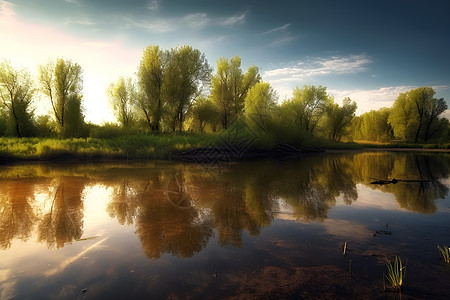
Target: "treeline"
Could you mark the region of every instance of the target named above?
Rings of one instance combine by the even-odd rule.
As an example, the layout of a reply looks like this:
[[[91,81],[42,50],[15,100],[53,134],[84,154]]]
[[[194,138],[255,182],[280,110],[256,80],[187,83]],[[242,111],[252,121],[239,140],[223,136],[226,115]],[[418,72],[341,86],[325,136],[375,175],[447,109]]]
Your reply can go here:
[[[410,142],[432,142],[449,140],[449,121],[439,116],[448,108],[444,99],[434,99],[434,89],[427,87],[416,89],[399,95],[392,108],[384,108],[355,117],[357,103],[348,98],[342,100],[342,105],[338,105],[323,86],[305,86],[295,88],[291,98],[279,103],[276,91],[262,79],[257,66],[252,65],[246,71],[242,70],[240,57],[218,58],[216,70],[214,74],[203,53],[189,46],[180,46],[166,51],[157,46],[149,46],[144,49],[135,77],[120,77],[108,87],[106,92],[115,112],[117,122],[102,125],[86,124],[84,120],[82,69],[78,64],[66,59],[59,58],[39,68],[39,76],[35,83],[27,70],[14,69],[6,60],[0,64],[0,93],[2,100],[0,115],[0,135],[21,137],[34,136],[67,138],[72,137],[109,137],[132,134],[174,132],[214,132],[226,130],[237,121],[243,122],[259,136],[273,142],[304,143],[305,140],[324,139],[335,141],[367,140],[374,141],[400,140]],[[46,101],[51,104],[52,111],[50,115],[36,116],[32,108],[32,102],[39,106],[39,101]]]

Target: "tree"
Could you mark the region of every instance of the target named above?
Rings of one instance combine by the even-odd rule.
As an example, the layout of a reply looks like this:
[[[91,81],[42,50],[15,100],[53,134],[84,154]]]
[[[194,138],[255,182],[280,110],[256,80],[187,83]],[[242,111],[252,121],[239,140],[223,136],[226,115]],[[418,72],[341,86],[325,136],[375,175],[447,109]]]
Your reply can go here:
[[[295,88],[293,92],[293,96],[292,101],[295,106],[299,108],[300,121],[301,125],[308,131],[312,133],[316,130],[317,126],[321,120],[325,115],[328,107],[332,102],[331,97],[327,94],[326,87],[319,86],[319,87],[305,85],[303,89]]]
[[[343,101],[342,107],[335,103],[328,106],[327,111],[327,118],[329,130],[329,138],[335,141],[339,141],[346,132],[346,130],[351,123],[352,120],[355,115],[355,113],[357,106],[356,102],[352,102],[350,98],[346,97]]]
[[[3,105],[6,109],[14,132],[17,137],[21,138],[25,135],[29,135],[32,127],[32,111],[30,106],[34,92],[33,83],[28,72],[24,70],[15,70],[8,62],[4,61],[0,64],[0,95]]]
[[[111,83],[107,91],[110,101],[112,105],[117,118],[123,128],[128,129],[131,127],[133,119],[133,112],[132,108],[136,98],[136,91],[131,78],[120,77],[115,83]]]
[[[167,63],[167,52],[163,52],[156,44],[145,48],[143,54],[137,74],[138,78],[138,82],[141,92],[138,103],[143,112],[148,125],[151,130],[158,131],[160,130],[160,125],[163,106],[163,97],[162,92],[165,67]]]
[[[212,87],[211,96],[212,99],[219,109],[223,128],[227,128],[230,122],[240,116],[243,110],[245,98],[249,89],[262,79],[256,66],[250,66],[244,75],[241,69],[241,60],[239,56],[234,56],[231,60],[222,57],[217,60],[217,73],[212,78],[211,83]]]
[[[275,91],[270,85],[269,83],[260,81],[253,86],[248,91],[245,101],[244,111],[247,118],[251,123],[255,123],[262,128],[266,128],[268,120],[270,119],[272,113],[276,106],[277,99],[278,97]]]
[[[194,126],[197,127],[200,132],[204,132],[206,124],[209,124],[214,132],[219,118],[218,112],[215,105],[209,98],[199,97],[195,102],[191,110]]]
[[[59,135],[62,137],[72,137],[80,135],[84,121],[81,105],[82,95],[82,69],[77,63],[59,58],[54,62],[50,62],[46,65],[39,68],[41,88],[43,93],[49,97],[52,107],[55,119],[58,125]]]
[[[439,99],[434,98],[435,91],[430,87],[423,87],[411,90],[405,93],[401,93],[395,101],[388,121],[394,129],[394,135],[398,138],[414,142],[425,142],[443,132],[445,128],[445,120],[438,117],[448,108],[443,98]]]
[[[390,114],[390,108],[381,108],[378,110],[372,110],[363,114],[359,117],[355,117],[352,123],[353,129],[353,137],[356,139],[363,140],[384,142],[389,140],[393,138],[392,128],[388,122],[388,118]]]
[[[201,94],[202,90],[209,82],[212,71],[206,59],[206,55],[188,45],[171,49],[165,71],[165,77],[163,83],[163,89],[166,100],[166,113],[168,114],[173,132],[178,127],[179,132],[183,130],[183,125],[185,118],[187,112],[192,105],[194,100]]]

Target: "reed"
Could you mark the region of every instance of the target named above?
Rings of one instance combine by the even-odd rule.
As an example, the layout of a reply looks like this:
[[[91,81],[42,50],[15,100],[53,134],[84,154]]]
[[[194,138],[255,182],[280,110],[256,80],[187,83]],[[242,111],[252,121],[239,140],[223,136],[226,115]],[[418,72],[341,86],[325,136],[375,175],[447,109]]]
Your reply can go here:
[[[439,246],[441,245],[437,245],[438,250],[441,256],[445,263],[449,264],[450,262],[450,247],[449,247],[446,245],[445,245],[442,247]]]
[[[387,258],[386,264],[387,270],[387,274],[385,274],[385,277],[393,289],[397,291],[400,291],[404,281],[406,273],[406,263],[404,266],[399,256],[395,256],[395,258],[394,262],[392,262],[388,259]]]

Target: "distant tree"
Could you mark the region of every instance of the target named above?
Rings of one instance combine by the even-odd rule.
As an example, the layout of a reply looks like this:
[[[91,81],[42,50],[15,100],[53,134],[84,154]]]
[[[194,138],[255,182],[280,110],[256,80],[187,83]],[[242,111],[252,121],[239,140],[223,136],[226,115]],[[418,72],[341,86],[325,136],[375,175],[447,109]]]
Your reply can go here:
[[[60,137],[72,137],[81,135],[84,118],[81,105],[82,97],[82,69],[77,63],[59,58],[55,62],[51,62],[39,68],[41,88],[42,92],[50,99],[55,119],[58,125],[58,129]]]
[[[345,98],[341,107],[337,103],[330,104],[327,108],[327,119],[329,135],[329,138],[335,141],[340,141],[342,137],[346,132],[350,125],[355,113],[357,106],[356,102],[352,102],[350,98]]]
[[[0,65],[0,96],[2,100],[2,104],[6,110],[10,120],[15,135],[20,138],[31,133],[32,123],[32,117],[33,113],[30,106],[34,92],[33,83],[28,72],[24,70],[15,70],[8,62],[4,61]]]
[[[219,120],[219,114],[217,109],[213,102],[209,99],[204,97],[200,97],[196,99],[196,100],[191,110],[191,114],[193,119],[194,127],[198,128],[199,132],[204,132],[206,125],[209,124],[214,132],[217,124]]]
[[[328,106],[332,104],[332,98],[327,94],[326,87],[318,86],[319,87],[305,85],[301,90],[297,86],[293,92],[292,102],[298,111],[299,116],[300,120],[300,124],[309,132],[314,133],[317,128],[317,126],[321,120],[325,115],[327,111]]]
[[[164,76],[167,60],[168,53],[163,51],[156,45],[145,47],[143,53],[137,74],[140,91],[137,103],[144,115],[150,130],[156,131],[160,131],[160,126],[164,103],[162,93]]]
[[[183,130],[183,125],[187,112],[192,105],[194,101],[202,92],[203,88],[209,84],[211,73],[212,71],[206,59],[206,56],[198,50],[186,45],[186,46],[177,47],[171,50],[168,57],[163,84],[163,90],[166,101],[166,107],[165,112],[169,117],[173,132],[177,127],[180,132]]]
[[[388,122],[388,118],[390,114],[390,108],[381,108],[378,110],[372,110],[363,114],[359,117],[355,118],[354,122],[352,122],[354,138],[361,140],[384,142],[388,141],[393,138],[392,128]]]
[[[131,78],[120,77],[116,82],[110,84],[107,91],[107,94],[115,112],[117,119],[125,130],[131,127],[133,120],[133,106],[137,99],[137,93],[133,84]]]
[[[235,119],[241,115],[243,111],[245,98],[249,89],[262,79],[256,66],[250,66],[244,75],[241,68],[241,60],[239,56],[234,56],[231,60],[222,57],[217,60],[217,73],[212,77],[211,84],[212,89],[211,94],[212,99],[219,109],[221,117],[222,127],[226,129],[231,121]]]
[[[423,87],[411,90],[405,93],[401,93],[395,101],[390,115],[388,121],[391,125],[397,138],[404,139],[413,142],[425,142],[436,137],[445,130],[446,124],[444,119],[438,117],[448,108],[443,98],[439,99],[434,98],[435,91],[430,87]]]
[[[273,112],[276,106],[277,101],[278,97],[274,89],[266,82],[260,81],[251,87],[248,91],[245,101],[244,111],[247,119],[250,124],[258,125],[261,128],[266,128],[267,123],[270,119]]]

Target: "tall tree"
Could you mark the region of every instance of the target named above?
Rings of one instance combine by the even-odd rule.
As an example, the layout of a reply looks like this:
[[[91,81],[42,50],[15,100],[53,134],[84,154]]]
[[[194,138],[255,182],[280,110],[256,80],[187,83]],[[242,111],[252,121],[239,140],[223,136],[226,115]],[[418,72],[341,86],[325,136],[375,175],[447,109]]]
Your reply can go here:
[[[332,101],[331,97],[327,94],[326,87],[318,86],[319,87],[305,85],[301,90],[297,86],[293,92],[292,102],[298,107],[300,116],[300,122],[304,128],[308,131],[312,133],[316,130],[317,126],[326,113],[328,105],[331,105]]]
[[[338,104],[334,103],[328,106],[327,111],[327,119],[329,134],[329,138],[335,141],[339,141],[346,132],[346,130],[350,125],[355,113],[357,106],[356,102],[352,102],[350,98],[346,97],[343,101],[341,108]]]
[[[81,128],[84,122],[81,105],[82,95],[82,70],[80,65],[69,60],[65,60],[59,57],[55,62],[51,62],[39,68],[41,88],[42,92],[49,97],[52,107],[55,119],[57,123],[60,136],[65,137],[71,137],[81,135]]]
[[[169,115],[171,122],[172,131],[178,127],[179,132],[183,130],[183,125],[185,118],[187,112],[192,105],[194,100],[201,94],[203,87],[208,85],[212,71],[206,59],[206,56],[197,49],[194,49],[190,46],[185,45],[171,49],[168,60],[165,72],[165,76],[163,84],[164,95],[166,98],[166,111]]]
[[[217,73],[212,78],[211,84],[212,86],[211,97],[219,109],[221,116],[221,120],[223,128],[227,128],[230,122],[241,115],[243,111],[245,98],[249,89],[262,79],[256,66],[250,66],[244,75],[241,68],[241,60],[239,56],[234,56],[231,60],[222,57],[217,60]]]
[[[111,83],[107,90],[107,94],[113,107],[115,113],[118,120],[121,124],[123,128],[128,129],[131,127],[133,119],[133,105],[136,100],[136,94],[135,87],[132,82],[131,78],[120,77],[117,82]]]
[[[390,115],[388,121],[394,129],[394,133],[396,137],[417,143],[418,142],[425,142],[432,138],[436,137],[439,132],[443,132],[446,126],[445,121],[439,117],[447,108],[444,98],[438,99],[434,98],[435,91],[430,87],[421,87],[399,95],[395,101]]]
[[[138,104],[144,115],[150,130],[159,131],[164,104],[162,91],[163,89],[163,83],[165,70],[167,62],[168,53],[163,51],[156,45],[151,45],[144,49],[137,75],[138,77],[138,82],[141,93],[138,99]]]
[[[15,135],[19,138],[30,133],[31,126],[32,112],[30,106],[34,92],[33,84],[30,76],[28,72],[24,70],[15,70],[8,62],[4,61],[0,64],[0,95],[3,105],[6,109],[12,124],[11,124],[14,129]]]
[[[268,120],[270,119],[272,113],[275,108],[278,97],[274,89],[266,82],[260,81],[250,88],[245,99],[245,109],[244,107],[245,114],[250,123],[256,123],[253,125],[257,125],[261,128],[266,128]]]
[[[214,132],[217,124],[219,122],[218,118],[219,118],[217,109],[213,102],[209,98],[200,97],[196,99],[196,100],[191,110],[191,114],[193,119],[194,127],[198,128],[199,132],[204,132],[206,124],[209,124]]]

